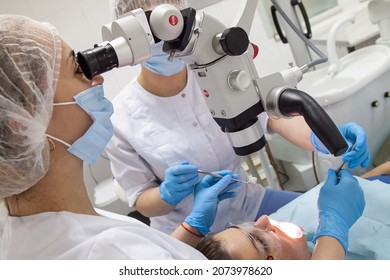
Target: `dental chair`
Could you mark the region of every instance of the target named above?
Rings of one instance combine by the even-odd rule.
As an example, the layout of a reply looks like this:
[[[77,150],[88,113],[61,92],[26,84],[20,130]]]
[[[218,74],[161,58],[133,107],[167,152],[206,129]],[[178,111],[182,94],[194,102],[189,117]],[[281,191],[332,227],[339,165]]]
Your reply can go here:
[[[104,152],[98,160],[95,165],[89,165],[85,163],[84,170],[84,180],[86,184],[89,197],[92,203],[95,208],[118,214],[127,216],[131,212],[135,210],[127,205],[129,204],[123,201],[118,195],[115,189],[114,179],[111,171],[110,162],[108,158]]]
[[[114,190],[118,198],[123,202],[127,204],[128,204],[128,201],[125,192],[118,182],[114,179]],[[150,219],[147,217],[146,217],[139,212],[134,208],[131,209],[134,211],[132,211],[127,215],[141,221],[142,222],[150,226]]]

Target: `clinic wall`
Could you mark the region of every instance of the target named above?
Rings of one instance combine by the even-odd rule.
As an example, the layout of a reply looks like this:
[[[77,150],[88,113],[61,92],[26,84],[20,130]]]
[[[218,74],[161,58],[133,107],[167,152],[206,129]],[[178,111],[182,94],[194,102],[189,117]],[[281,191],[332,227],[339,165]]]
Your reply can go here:
[[[108,0],[11,0],[2,0],[0,3],[0,13],[11,13],[25,15],[40,21],[46,21],[52,23],[58,30],[64,40],[76,51],[92,47],[96,43],[101,42],[100,27],[110,21],[109,4]],[[129,73],[136,73],[137,67],[132,68],[126,67],[114,73],[108,73],[105,75],[105,86],[106,93],[110,99],[125,85],[125,78]],[[122,74],[126,71],[126,75]]]

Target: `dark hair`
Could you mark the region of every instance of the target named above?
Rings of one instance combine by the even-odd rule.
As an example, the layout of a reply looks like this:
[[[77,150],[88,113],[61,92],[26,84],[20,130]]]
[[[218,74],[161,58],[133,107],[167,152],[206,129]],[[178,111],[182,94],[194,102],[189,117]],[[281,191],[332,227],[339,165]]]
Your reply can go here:
[[[205,237],[197,244],[196,249],[202,253],[207,259],[212,260],[234,260],[233,256],[229,253],[223,245],[221,241],[215,239],[215,236],[212,234]]]

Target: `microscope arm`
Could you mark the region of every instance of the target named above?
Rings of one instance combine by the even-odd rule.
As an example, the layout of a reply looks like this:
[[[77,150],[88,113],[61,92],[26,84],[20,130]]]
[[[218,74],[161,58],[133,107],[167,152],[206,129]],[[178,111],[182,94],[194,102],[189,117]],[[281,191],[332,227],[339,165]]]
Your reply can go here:
[[[241,5],[240,10],[240,11],[236,14],[240,16],[234,20],[232,25],[231,26],[235,27],[239,27],[243,29],[249,34],[253,21],[256,9],[257,9],[258,1],[254,0],[246,0],[245,6]]]

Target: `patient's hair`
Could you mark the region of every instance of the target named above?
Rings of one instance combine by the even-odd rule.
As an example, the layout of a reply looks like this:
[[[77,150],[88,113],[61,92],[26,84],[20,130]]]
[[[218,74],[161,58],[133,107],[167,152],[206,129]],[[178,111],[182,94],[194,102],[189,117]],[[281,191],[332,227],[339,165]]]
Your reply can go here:
[[[234,258],[226,249],[223,245],[221,241],[215,239],[214,235],[212,234],[207,236],[200,241],[196,247],[196,249],[200,251],[207,259],[212,260],[233,260]]]

